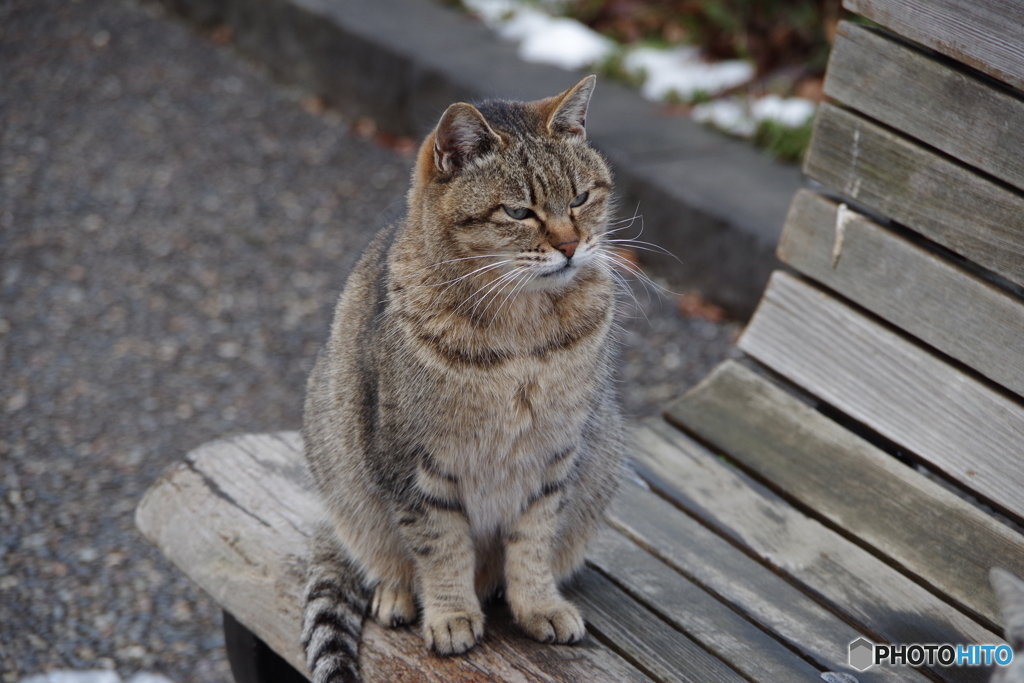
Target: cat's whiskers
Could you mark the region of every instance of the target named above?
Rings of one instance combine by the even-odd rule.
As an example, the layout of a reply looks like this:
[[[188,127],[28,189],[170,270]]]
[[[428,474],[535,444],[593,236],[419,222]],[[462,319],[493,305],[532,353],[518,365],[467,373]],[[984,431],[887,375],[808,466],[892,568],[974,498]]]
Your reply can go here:
[[[500,290],[505,285],[511,282],[520,275],[520,269],[514,269],[498,277],[495,281],[488,285],[479,289],[453,310],[453,314],[459,310],[464,305],[475,298],[476,300],[469,312],[469,316],[474,316],[478,307],[493,293]]]
[[[610,249],[598,250],[598,255],[603,258],[608,259],[632,275],[646,287],[649,285],[665,295],[676,296],[680,293],[674,292],[655,282],[641,269],[635,264],[614,251]]]
[[[681,264],[683,263],[675,254],[659,245],[644,241],[638,240],[634,238],[625,238],[623,239],[617,239],[603,240],[607,244],[615,244],[649,252],[665,254],[671,257]]]
[[[641,223],[641,229],[637,236],[638,237],[642,234],[644,227],[643,216],[636,211],[632,217],[622,219],[609,223],[608,226],[609,227],[625,223],[622,227],[615,228],[610,230],[605,230],[601,235],[608,235],[628,229],[639,219]],[[638,204],[637,211],[639,206]]]
[[[496,286],[501,286],[502,282],[508,280],[515,275],[516,271],[512,270],[497,277],[497,279],[481,286],[467,296],[454,308],[450,310],[441,322],[442,327],[448,325],[464,306],[475,300],[474,308],[480,304],[490,290]],[[506,265],[512,261],[507,259],[496,265]],[[485,272],[484,267],[468,275]],[[440,293],[446,292],[456,283],[454,283]],[[467,315],[473,316],[472,310]]]
[[[622,273],[620,273],[616,264],[602,254],[599,254],[600,262],[605,271],[616,283],[634,302],[634,310],[639,311],[644,318],[650,323],[643,306],[641,305],[628,281]]]
[[[456,278],[440,283],[421,285],[417,285],[420,287],[435,287],[447,284],[449,286],[440,292],[441,295],[445,294],[455,284],[472,276],[502,266],[507,265],[512,262],[507,259],[496,263],[488,264]]]
[[[506,303],[515,295],[517,290],[524,289],[533,280],[538,276],[528,268],[523,270],[523,277],[521,281],[515,285],[495,311],[494,318],[497,319]]]
[[[484,258],[500,258],[506,255],[502,254],[484,254],[482,255],[477,255],[450,259],[432,264],[432,265],[427,268],[435,268],[445,264],[468,260]]]

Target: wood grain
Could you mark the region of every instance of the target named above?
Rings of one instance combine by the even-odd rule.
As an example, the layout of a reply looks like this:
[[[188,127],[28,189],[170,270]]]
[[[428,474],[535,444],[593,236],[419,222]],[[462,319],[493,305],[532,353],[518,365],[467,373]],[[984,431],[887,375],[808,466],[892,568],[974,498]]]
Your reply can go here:
[[[851,11],[941,53],[982,71],[1024,91],[1024,4],[1005,0],[844,0],[844,6]]]
[[[301,592],[305,569],[306,537],[289,525],[273,526],[259,516],[259,510],[245,510],[213,487],[209,479],[188,464],[180,464],[165,473],[147,493],[136,510],[136,525],[167,557],[245,626],[256,634],[300,672],[307,673],[299,647]],[[253,469],[251,460],[230,447],[229,441],[217,444],[217,451],[225,454],[242,469]],[[276,491],[274,497],[295,498],[296,486]],[[194,455],[202,457],[201,447]]]
[[[185,462],[168,470],[147,493],[136,511],[136,526],[172,561],[228,611],[301,672],[306,672],[299,645],[301,596],[308,533],[321,511],[305,482],[309,480],[300,456],[301,442],[296,432],[277,435],[250,435],[199,447]],[[567,681],[628,681],[639,683],[651,680],[591,636],[577,646],[553,646],[534,642],[518,633],[504,610],[489,611],[488,633],[481,644],[462,657],[440,658],[427,652],[419,635],[408,629],[384,629],[370,619],[365,622],[360,664],[366,681],[476,682],[481,680],[561,683]]]
[[[718,459],[705,448],[662,420],[653,419],[645,421],[635,434],[636,457],[651,485],[675,504],[790,579],[853,624],[868,625],[875,642],[944,642],[959,643],[1000,642],[996,635],[860,547],[793,508],[776,495]],[[988,673],[966,668],[954,670],[937,667],[931,673],[946,680],[985,681]],[[649,536],[640,536],[656,554],[686,552],[686,548],[674,550],[670,535]],[[652,515],[640,515],[634,523],[638,526]],[[725,584],[723,590],[742,591]],[[894,670],[907,677],[909,670]],[[718,583],[707,587],[717,591]]]
[[[669,683],[743,683],[745,679],[686,635],[674,628],[627,594],[610,580],[592,568],[586,567],[569,587],[565,595],[582,609],[589,630],[655,679]],[[759,652],[754,658],[762,659]]]
[[[740,348],[803,388],[911,452],[1014,515],[1024,518],[1024,462],[1019,451],[1024,439],[1024,407],[994,391],[977,380],[794,276],[778,271],[773,276],[758,309],[739,341]]]
[[[965,166],[852,112],[824,102],[819,107],[814,134],[804,162],[804,170],[809,176],[957,253],[1019,285],[1024,285],[1024,197]]]
[[[989,569],[994,566],[1004,567],[1018,575],[1024,575],[1024,538],[956,495],[858,437],[761,376],[731,360],[719,365],[706,379],[667,409],[671,419],[722,451],[758,477],[895,561],[898,565],[994,625],[1001,621],[1000,609],[989,586]]]
[[[937,349],[957,359],[998,384],[1024,396],[1024,302],[871,221],[864,216],[844,208],[840,214],[838,204],[802,189],[794,198],[777,253],[784,262]]]
[[[603,528],[588,552],[588,563],[606,575],[612,576],[621,587],[676,628],[687,634],[708,651],[731,665],[747,679],[761,683],[773,683],[779,681],[801,681],[809,683],[820,680],[819,671],[782,643],[766,634],[760,627],[711,595],[693,581],[681,574],[679,566],[671,566],[653,556],[624,535],[609,528]],[[666,504],[659,512],[666,513],[674,520],[679,513]],[[848,640],[833,645],[845,647]],[[761,574],[770,573],[761,566]]]
[[[831,55],[825,83],[827,95],[877,120],[1019,188],[1024,188],[1024,123],[1024,101],[969,74],[872,30],[842,21]]]

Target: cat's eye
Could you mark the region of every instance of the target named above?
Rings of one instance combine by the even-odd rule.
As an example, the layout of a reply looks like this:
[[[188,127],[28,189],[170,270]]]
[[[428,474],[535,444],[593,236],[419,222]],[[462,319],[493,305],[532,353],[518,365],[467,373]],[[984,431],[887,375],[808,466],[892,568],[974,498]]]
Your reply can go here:
[[[530,216],[534,215],[534,213],[531,209],[523,207],[515,208],[503,205],[503,208],[509,216],[516,220],[523,220]]]
[[[589,191],[585,191],[580,194],[576,196],[570,204],[570,208],[571,207],[575,208],[580,206],[586,202],[589,196]]]

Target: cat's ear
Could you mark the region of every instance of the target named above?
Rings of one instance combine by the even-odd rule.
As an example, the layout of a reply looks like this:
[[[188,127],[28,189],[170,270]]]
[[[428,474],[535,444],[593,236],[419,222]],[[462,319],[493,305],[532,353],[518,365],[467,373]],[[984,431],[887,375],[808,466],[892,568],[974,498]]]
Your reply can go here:
[[[596,75],[590,75],[565,92],[551,99],[551,110],[547,120],[547,130],[553,135],[574,135],[582,137],[586,136],[585,125],[587,112],[590,100],[596,84]]]
[[[454,174],[474,159],[484,155],[496,148],[501,142],[500,138],[489,125],[479,110],[467,103],[456,103],[449,106],[442,116],[435,131],[434,142],[434,162],[438,171],[447,174]]]

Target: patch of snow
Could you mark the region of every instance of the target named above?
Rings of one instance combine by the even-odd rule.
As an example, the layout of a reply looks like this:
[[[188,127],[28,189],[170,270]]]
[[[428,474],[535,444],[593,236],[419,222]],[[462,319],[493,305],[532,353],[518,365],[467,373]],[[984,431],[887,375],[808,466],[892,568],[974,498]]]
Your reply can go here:
[[[37,675],[22,679],[19,683],[122,683],[122,680],[116,672],[108,670],[81,671],[77,670],[57,670],[45,674]]]
[[[723,98],[696,105],[691,112],[691,118],[701,123],[709,124],[719,129],[737,136],[746,137],[752,136],[756,129],[756,123],[751,116],[748,108],[745,103],[736,98]]]
[[[691,100],[696,94],[714,95],[747,82],[754,76],[754,67],[748,62],[741,60],[729,60],[711,63],[702,60],[699,49],[694,47],[681,47],[670,49],[660,49],[649,47],[639,47],[628,52],[624,59],[624,66],[629,73],[646,75],[641,93],[650,100],[662,101],[673,93],[683,100]]]
[[[127,683],[174,683],[168,678],[160,674],[143,672],[138,672],[128,679]]]
[[[565,18],[549,18],[546,25],[531,32],[523,38],[519,48],[519,56],[526,61],[552,64],[568,70],[580,69],[602,61],[614,48],[613,42],[576,20]]]
[[[698,122],[707,123],[726,132],[743,137],[749,137],[753,135],[759,123],[766,120],[774,120],[789,128],[797,128],[812,118],[817,110],[814,102],[803,98],[782,98],[776,95],[767,95],[748,104],[737,98],[724,98],[696,105],[691,112],[691,117]]]
[[[528,38],[532,33],[546,30],[553,18],[546,13],[532,8],[524,8],[516,11],[507,18],[494,22],[494,29],[504,39],[517,42]]]
[[[544,11],[515,0],[464,0],[464,4],[486,24],[507,40],[520,42],[519,55],[524,61],[550,64],[573,71],[602,61],[614,48],[614,43],[576,20],[563,17],[555,17]]]
[[[115,671],[107,670],[58,670],[44,674],[36,675],[21,679],[20,683],[122,683],[122,679]],[[170,679],[160,674],[144,672],[138,672],[128,679],[127,683],[173,683]]]
[[[464,5],[481,19],[484,23],[492,28],[506,20],[513,15],[522,7],[522,3],[515,0],[463,0]]]
[[[788,127],[796,128],[802,125],[815,115],[816,109],[815,103],[810,100],[796,97],[784,98],[777,95],[767,95],[755,101],[751,106],[751,113],[755,121],[760,121],[772,119]]]
[[[539,0],[531,4],[521,0],[463,0],[464,5],[504,39],[519,43],[518,55],[525,61],[550,64],[571,70],[592,66],[606,59],[616,48],[614,42],[573,19],[551,15],[560,11],[564,0]],[[630,73],[643,76],[642,95],[649,100],[664,101],[671,95],[690,102],[699,96],[712,97],[750,81],[756,73],[753,64],[743,60],[705,62],[696,46],[661,49],[643,46],[626,50],[623,66]],[[752,102],[732,97],[720,98],[694,106],[691,115],[695,120],[712,125],[726,132],[743,137],[751,137],[762,120],[774,120],[790,127],[800,127],[815,114],[816,105],[809,100],[768,95]]]

